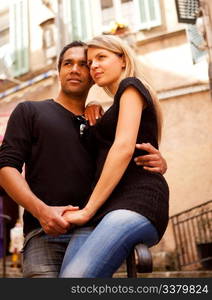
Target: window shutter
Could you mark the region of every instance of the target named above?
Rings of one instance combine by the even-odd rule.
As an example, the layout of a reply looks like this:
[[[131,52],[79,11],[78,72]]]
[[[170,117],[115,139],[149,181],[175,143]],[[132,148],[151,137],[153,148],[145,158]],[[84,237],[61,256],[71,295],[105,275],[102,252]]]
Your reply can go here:
[[[201,57],[205,56],[207,53],[206,49],[205,51],[203,46],[204,44],[204,40],[200,33],[199,32],[196,25],[190,24],[188,24],[187,27],[187,36],[190,43],[191,52],[192,56],[192,60],[194,64],[198,63]]]
[[[12,71],[14,77],[21,75],[29,71],[29,42],[28,9],[28,0],[12,0],[10,4],[10,42],[12,53],[12,58],[13,62]]]
[[[65,3],[65,7],[67,8],[67,12],[65,9],[65,13],[67,16],[67,30],[69,34],[69,40],[73,41],[74,40],[86,40],[92,36],[91,5],[90,1],[93,1],[91,0],[66,0]]]
[[[139,11],[140,17],[139,28],[137,29],[149,29],[153,27],[161,25],[161,20],[160,5],[159,0],[137,0],[138,2]]]

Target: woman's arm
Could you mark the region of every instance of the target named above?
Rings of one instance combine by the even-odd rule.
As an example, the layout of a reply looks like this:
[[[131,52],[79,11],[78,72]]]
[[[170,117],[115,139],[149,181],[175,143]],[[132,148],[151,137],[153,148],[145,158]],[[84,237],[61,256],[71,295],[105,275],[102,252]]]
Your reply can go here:
[[[82,225],[94,216],[97,211],[104,203],[110,195],[122,177],[130,161],[134,152],[138,132],[141,119],[142,111],[144,104],[144,100],[139,92],[134,87],[128,87],[121,96],[118,120],[114,142],[111,147],[106,158],[102,172],[98,181],[85,207],[81,211],[75,212],[68,212],[64,214],[65,219],[72,223],[79,225]]]

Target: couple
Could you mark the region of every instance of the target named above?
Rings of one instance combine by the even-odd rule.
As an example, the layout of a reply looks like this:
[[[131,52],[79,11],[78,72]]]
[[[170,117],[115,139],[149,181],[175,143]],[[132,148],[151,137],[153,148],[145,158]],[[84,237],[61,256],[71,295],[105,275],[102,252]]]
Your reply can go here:
[[[24,228],[25,240],[23,250],[23,269],[24,277],[59,277],[106,277],[111,277],[128,255],[135,244],[141,242],[151,246],[159,242],[166,228],[168,221],[168,186],[162,175],[166,168],[166,163],[157,150],[161,132],[161,118],[157,99],[142,78],[136,61],[129,47],[116,37],[103,35],[95,38],[86,45],[80,42],[74,42],[64,47],[59,58],[58,67],[61,89],[57,98],[38,102],[28,101],[19,104],[11,115],[0,151],[0,184],[15,201],[24,207]],[[85,109],[85,101],[93,80],[110,94],[114,96],[113,104],[97,123],[82,132],[81,128],[85,121],[82,117]],[[85,112],[89,119],[93,119],[93,109],[89,106]],[[144,157],[137,157],[142,150],[135,150],[135,145],[141,142],[145,144],[136,146],[143,150]],[[25,162],[25,180],[20,174]],[[143,167],[135,164],[135,157]],[[98,108],[94,106],[95,113]]]

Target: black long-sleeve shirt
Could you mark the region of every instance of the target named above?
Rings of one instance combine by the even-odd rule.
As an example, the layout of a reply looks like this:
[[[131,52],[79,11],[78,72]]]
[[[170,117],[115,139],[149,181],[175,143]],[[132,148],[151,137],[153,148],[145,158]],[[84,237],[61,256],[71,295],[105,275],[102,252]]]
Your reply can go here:
[[[23,102],[17,105],[10,117],[3,142],[0,148],[0,168],[7,166],[13,167],[21,172],[25,163],[25,177],[33,193],[40,199],[48,205],[55,206],[60,206],[72,204],[82,207],[85,205],[91,190],[94,172],[94,163],[91,156],[83,145],[82,138],[80,134],[80,123],[75,115],[53,100],[49,100],[39,101],[38,102],[30,101]],[[25,210],[24,215],[24,233],[26,234],[32,230],[40,226],[39,222],[29,212]]]

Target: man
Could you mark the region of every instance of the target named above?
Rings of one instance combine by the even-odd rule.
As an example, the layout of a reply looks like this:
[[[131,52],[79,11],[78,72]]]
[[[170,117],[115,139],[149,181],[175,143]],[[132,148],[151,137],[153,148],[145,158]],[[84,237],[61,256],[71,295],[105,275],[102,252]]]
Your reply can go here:
[[[89,74],[89,70],[87,66],[85,53],[86,45],[81,42],[73,42],[62,49],[59,59],[58,67],[61,90],[56,98],[37,102],[27,101],[19,104],[11,115],[0,151],[0,184],[17,203],[25,208],[23,220],[25,239],[23,250],[23,277],[57,277],[70,236],[67,232],[70,228],[70,224],[64,220],[62,215],[67,209],[74,210],[83,207],[90,191],[94,173],[94,162],[82,142],[82,131],[83,115],[85,108],[85,103],[88,92],[93,83]],[[140,158],[140,164],[147,164],[154,172],[159,170],[163,173],[166,169],[165,161],[157,150],[148,144],[138,146],[150,152],[149,156],[145,155],[144,162]],[[96,105],[94,112],[89,114],[90,108],[86,111],[91,121],[98,109]],[[25,165],[25,180],[21,174],[24,163]]]

